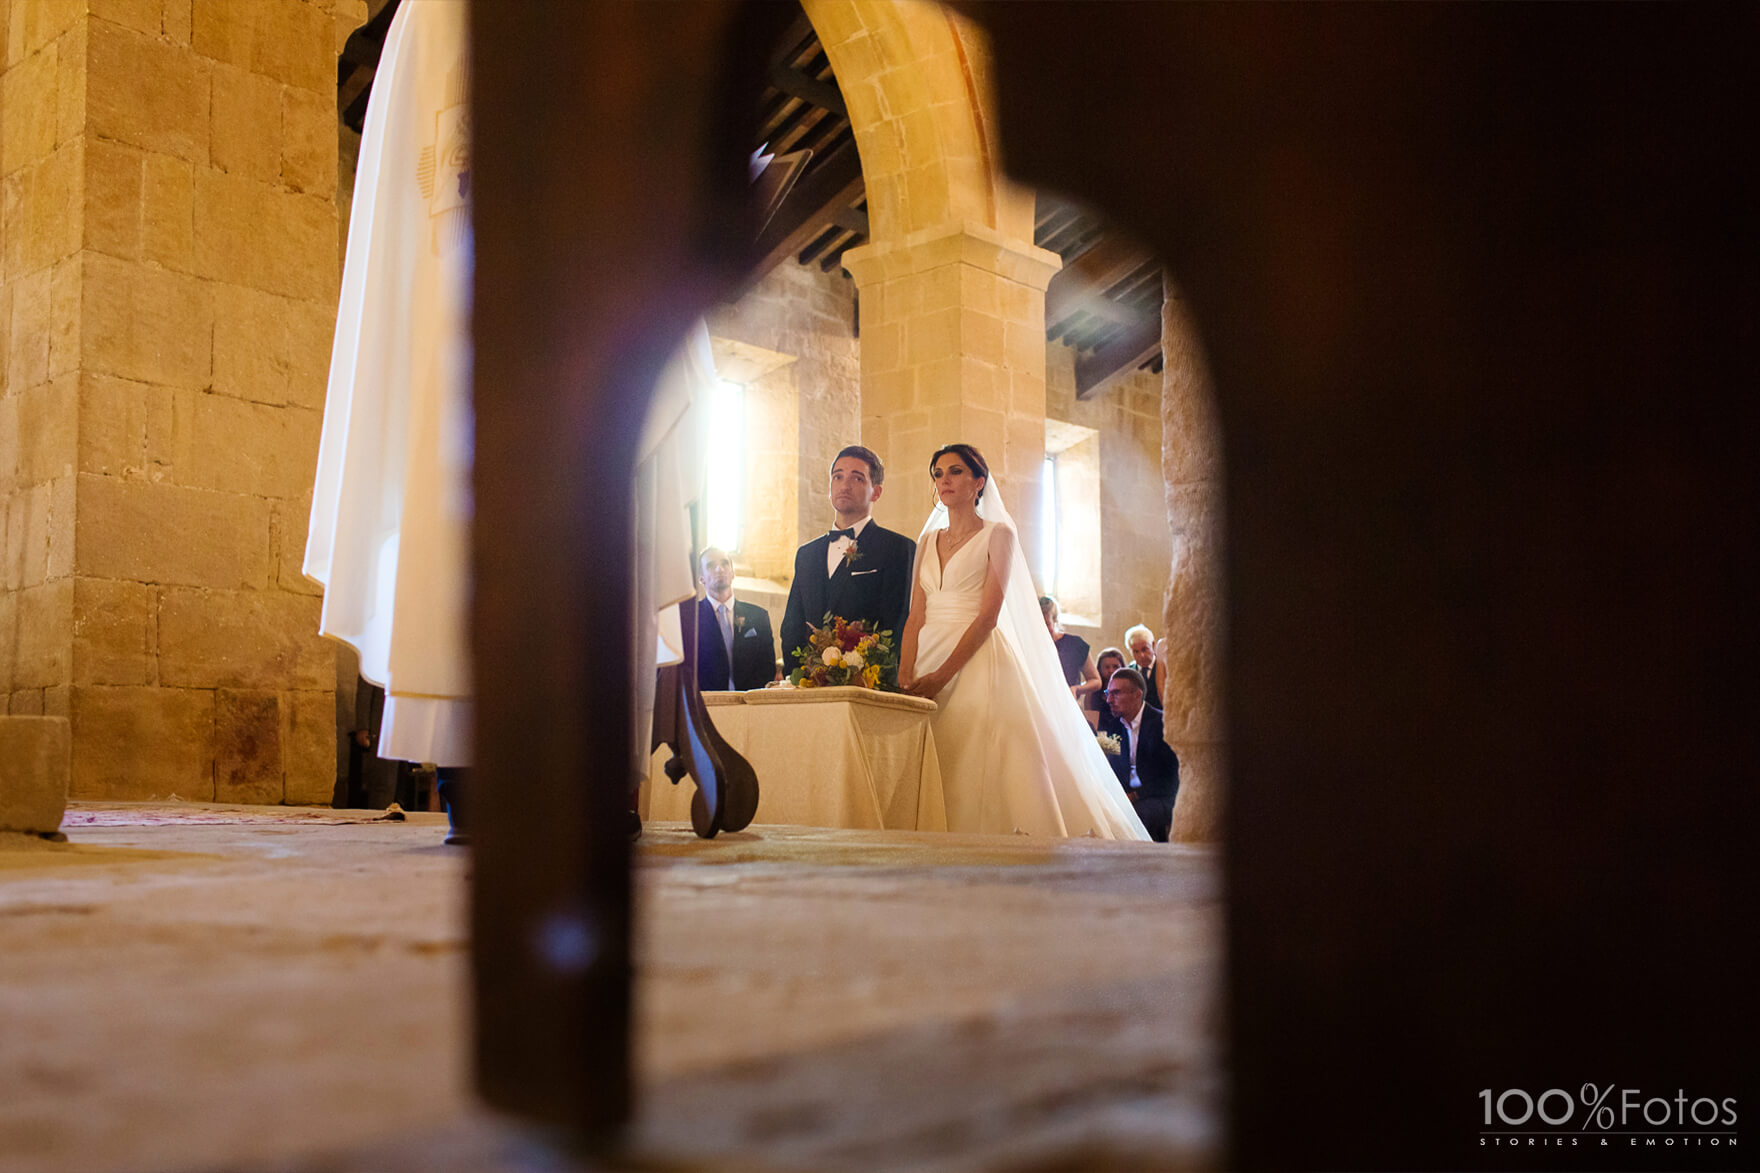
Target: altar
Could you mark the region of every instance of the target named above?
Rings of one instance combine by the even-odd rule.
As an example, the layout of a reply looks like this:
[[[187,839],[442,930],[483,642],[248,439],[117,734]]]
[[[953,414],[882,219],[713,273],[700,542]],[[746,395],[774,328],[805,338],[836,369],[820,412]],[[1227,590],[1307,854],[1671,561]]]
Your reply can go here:
[[[760,796],[755,822],[858,829],[946,830],[941,773],[929,722],[937,706],[922,698],[852,687],[804,689],[781,688],[703,694],[710,718],[727,742],[750,762],[758,777]],[[687,776],[675,786],[662,770],[670,752],[663,747],[653,755],[637,808],[645,821],[688,820],[695,783]]]

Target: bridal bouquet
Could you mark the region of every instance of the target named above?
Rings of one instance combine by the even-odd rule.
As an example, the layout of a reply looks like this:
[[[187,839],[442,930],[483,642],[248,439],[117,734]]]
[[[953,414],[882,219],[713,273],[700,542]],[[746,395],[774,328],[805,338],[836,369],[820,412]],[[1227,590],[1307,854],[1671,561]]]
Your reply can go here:
[[[851,686],[874,689],[880,687],[882,679],[895,680],[897,656],[891,631],[869,632],[863,620],[851,622],[827,613],[820,626],[811,626],[808,644],[793,651],[799,666],[790,674],[789,682],[797,688]]]

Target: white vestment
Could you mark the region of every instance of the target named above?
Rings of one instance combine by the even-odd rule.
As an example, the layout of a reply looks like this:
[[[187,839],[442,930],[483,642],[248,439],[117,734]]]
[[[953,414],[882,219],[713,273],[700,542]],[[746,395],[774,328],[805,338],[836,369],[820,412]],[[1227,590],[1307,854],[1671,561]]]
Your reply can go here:
[[[469,307],[472,276],[466,5],[452,0],[406,0],[392,21],[364,123],[304,570],[325,589],[320,631],[357,649],[364,678],[388,690],[379,753],[383,757],[453,766],[470,764],[471,685],[466,628],[472,437]],[[707,330],[699,320],[662,373],[636,457],[635,657],[639,760],[646,762],[655,665],[680,662],[682,649],[676,603],[694,594],[690,505],[701,499],[704,445],[693,404],[704,401],[716,378]]]
[[[470,764],[470,681],[465,627],[472,443],[469,318],[472,248],[469,213],[469,137],[466,5],[445,0],[409,0],[392,21],[369,103],[360,152],[304,570],[326,588],[320,631],[358,649],[362,676],[388,691],[379,753],[385,757],[455,766]]]

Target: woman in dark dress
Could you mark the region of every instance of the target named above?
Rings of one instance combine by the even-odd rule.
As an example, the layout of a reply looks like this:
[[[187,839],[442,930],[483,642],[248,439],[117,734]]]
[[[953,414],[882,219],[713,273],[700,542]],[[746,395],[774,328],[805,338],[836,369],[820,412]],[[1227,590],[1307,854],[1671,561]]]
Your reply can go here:
[[[1077,702],[1085,708],[1091,695],[1104,687],[1089,652],[1089,644],[1079,637],[1063,631],[1058,622],[1058,604],[1052,596],[1040,596],[1039,601],[1043,618],[1054,642],[1065,680]]]

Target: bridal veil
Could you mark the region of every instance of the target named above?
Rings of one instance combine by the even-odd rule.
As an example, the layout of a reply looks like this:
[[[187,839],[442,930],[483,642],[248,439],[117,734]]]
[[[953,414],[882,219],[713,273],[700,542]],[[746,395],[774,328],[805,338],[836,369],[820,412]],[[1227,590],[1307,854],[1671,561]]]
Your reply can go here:
[[[1031,711],[1021,716],[1038,732],[1047,770],[1053,775],[1073,779],[1085,811],[1064,811],[1065,821],[1072,824],[1088,823],[1106,837],[1147,841],[1149,837],[1068,688],[1051,636],[1045,626],[1019,532],[1005,504],[997,477],[990,475],[976,509],[981,519],[1007,529],[1014,536],[1012,562],[994,634],[1016,653],[1028,676],[1027,704]],[[948,527],[946,505],[937,503],[921,532],[918,543],[919,557],[928,549],[936,531]]]

